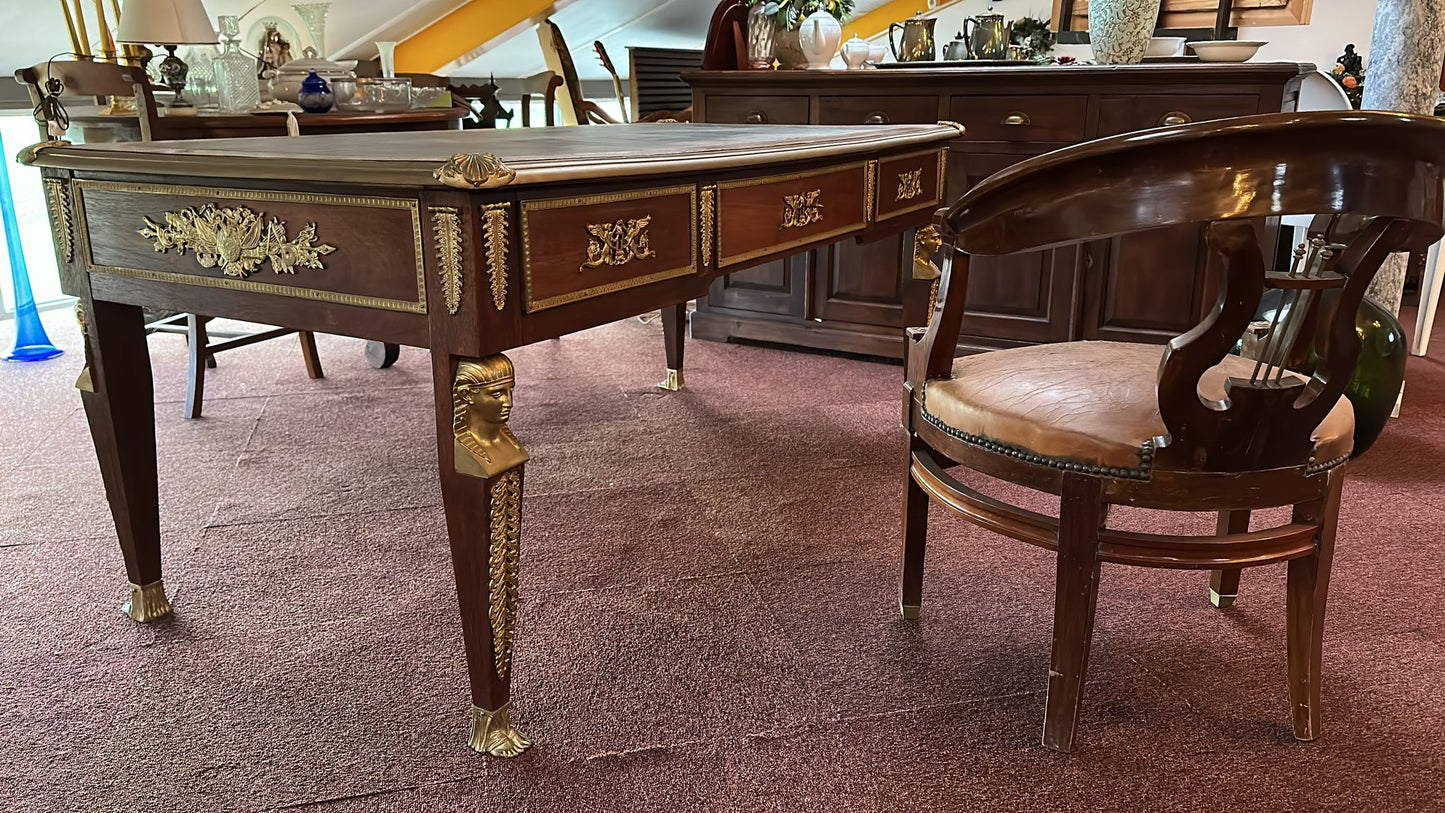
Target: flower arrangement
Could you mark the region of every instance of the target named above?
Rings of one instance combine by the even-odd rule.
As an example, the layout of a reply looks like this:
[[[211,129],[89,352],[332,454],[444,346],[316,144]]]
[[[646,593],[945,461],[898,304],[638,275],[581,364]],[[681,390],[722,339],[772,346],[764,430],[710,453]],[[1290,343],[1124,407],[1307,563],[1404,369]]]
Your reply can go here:
[[[1359,109],[1362,103],[1366,71],[1363,65],[1363,58],[1355,52],[1355,47],[1352,43],[1345,46],[1345,51],[1337,60],[1337,64],[1330,70],[1330,75],[1341,87],[1354,108]]]
[[[826,11],[840,22],[846,21],[852,14],[854,7],[854,0],[745,0],[748,7],[763,5],[763,14],[773,17],[779,30],[795,30],[804,18],[813,13],[820,10]]]
[[[1048,56],[1057,40],[1055,33],[1051,30],[1049,21],[1023,16],[1012,22],[1011,37],[1012,44],[1025,46],[1028,50],[1028,58],[1037,59]]]

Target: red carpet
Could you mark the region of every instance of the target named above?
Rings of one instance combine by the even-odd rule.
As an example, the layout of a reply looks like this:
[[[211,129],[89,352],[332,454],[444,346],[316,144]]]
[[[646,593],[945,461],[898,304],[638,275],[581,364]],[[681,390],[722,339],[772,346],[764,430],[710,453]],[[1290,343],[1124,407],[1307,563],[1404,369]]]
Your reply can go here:
[[[172,621],[140,628],[119,615],[124,575],[74,381],[81,361],[73,319],[63,310],[45,315],[52,337],[71,352],[51,363],[0,366],[0,808],[25,811],[877,811],[905,810],[1422,811],[1445,807],[1445,628],[1441,530],[1445,523],[1445,338],[1430,359],[1411,359],[1405,409],[1347,482],[1325,648],[1325,736],[1311,745],[1290,738],[1285,672],[1284,567],[1247,571],[1237,608],[1221,613],[1208,605],[1206,575],[1105,567],[1079,750],[1069,758],[1040,747],[1054,573],[1049,555],[935,513],[921,623],[898,620],[895,577],[904,454],[898,366],[752,347],[690,343],[686,392],[663,394],[660,327],[631,321],[518,350],[515,431],[529,449],[514,717],[538,745],[516,761],[481,758],[464,747],[468,707],[459,627],[437,488],[428,363],[412,348],[387,372],[366,367],[358,340],[320,338],[327,379],[308,381],[292,339],[226,353],[207,381],[206,419],[182,420],[183,340],[154,336],[167,583],[178,609]],[[1212,527],[1212,518],[1118,511],[1116,525],[1141,528]]]

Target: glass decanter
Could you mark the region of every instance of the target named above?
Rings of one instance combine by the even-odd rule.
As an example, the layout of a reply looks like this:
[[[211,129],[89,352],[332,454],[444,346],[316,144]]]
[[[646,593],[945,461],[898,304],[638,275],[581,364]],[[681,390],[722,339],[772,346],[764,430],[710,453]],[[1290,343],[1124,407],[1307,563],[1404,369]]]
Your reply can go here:
[[[224,42],[224,49],[214,62],[215,74],[220,106],[223,111],[233,113],[250,112],[260,101],[255,58],[242,52],[240,48],[240,29],[239,18],[234,16],[220,16],[219,20],[221,36]]]

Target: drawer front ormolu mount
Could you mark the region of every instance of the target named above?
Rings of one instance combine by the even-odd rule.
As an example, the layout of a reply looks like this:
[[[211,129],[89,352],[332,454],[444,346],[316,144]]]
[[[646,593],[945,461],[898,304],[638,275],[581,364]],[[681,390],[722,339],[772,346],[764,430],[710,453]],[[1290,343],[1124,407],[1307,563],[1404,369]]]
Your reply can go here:
[[[866,193],[868,166],[862,161],[844,166],[718,184],[718,267],[722,268],[862,229],[868,222]]]
[[[698,273],[697,228],[697,189],[693,184],[577,197],[524,200],[521,205],[525,307],[528,314],[670,278]]]
[[[87,272],[298,298],[367,308],[425,314],[426,308],[419,203],[412,199],[83,180],[74,181],[82,256]]]

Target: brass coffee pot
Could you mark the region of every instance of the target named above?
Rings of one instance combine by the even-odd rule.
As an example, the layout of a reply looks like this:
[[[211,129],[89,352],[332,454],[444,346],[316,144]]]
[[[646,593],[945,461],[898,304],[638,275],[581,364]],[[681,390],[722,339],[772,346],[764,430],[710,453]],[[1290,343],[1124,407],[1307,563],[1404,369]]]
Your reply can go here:
[[[965,18],[965,33],[969,59],[1006,59],[1011,38],[1012,23],[1005,24],[1003,14],[983,14],[976,17]]]
[[[934,61],[936,57],[934,33],[936,19],[923,17],[919,11],[914,17],[902,23],[891,23],[889,29],[889,44],[895,58],[899,62],[922,61]],[[894,29],[903,29],[901,49],[894,39]]]

